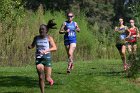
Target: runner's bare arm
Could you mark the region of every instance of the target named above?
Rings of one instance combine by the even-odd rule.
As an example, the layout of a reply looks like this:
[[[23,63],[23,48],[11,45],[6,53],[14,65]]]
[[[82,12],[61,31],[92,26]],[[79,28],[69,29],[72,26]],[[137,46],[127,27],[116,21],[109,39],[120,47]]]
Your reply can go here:
[[[76,27],[76,31],[79,32],[80,32],[80,29],[77,23],[75,22]]]
[[[139,29],[136,27],[137,34],[136,37],[140,38],[140,36]]]
[[[129,29],[127,28],[126,27],[126,31],[128,31],[128,35],[127,35],[126,39],[130,37],[131,35],[131,33]]]
[[[48,52],[56,51],[57,49],[56,45],[53,38],[54,37],[48,36],[49,42],[50,44],[50,48],[47,50],[45,51]]]
[[[65,26],[65,21],[61,26],[60,30],[59,31],[60,34],[63,34],[67,32],[64,30]]]
[[[28,46],[28,49],[31,49],[35,47],[36,37],[34,37],[32,44]]]

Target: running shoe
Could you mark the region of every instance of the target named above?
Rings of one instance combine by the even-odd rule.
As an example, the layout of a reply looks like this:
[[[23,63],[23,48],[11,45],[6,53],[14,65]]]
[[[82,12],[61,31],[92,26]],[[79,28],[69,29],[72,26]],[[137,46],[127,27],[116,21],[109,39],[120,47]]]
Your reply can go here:
[[[54,81],[52,80],[49,81],[50,86],[52,86],[54,83]]]
[[[67,69],[67,73],[70,73],[70,69]]]
[[[124,70],[126,71],[128,69],[128,65],[126,64],[124,64]]]

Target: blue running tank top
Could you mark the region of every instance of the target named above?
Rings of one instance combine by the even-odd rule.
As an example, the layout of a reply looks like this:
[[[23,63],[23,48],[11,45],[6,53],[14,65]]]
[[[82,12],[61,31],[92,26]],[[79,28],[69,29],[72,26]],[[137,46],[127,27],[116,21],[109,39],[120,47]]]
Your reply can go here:
[[[76,30],[75,32],[76,28],[75,22],[71,21],[73,22],[70,23],[66,21],[65,20],[65,24],[66,24],[64,29],[66,29],[64,30],[70,29],[70,31],[64,35],[64,40],[67,41],[67,40],[70,41],[76,41]]]
[[[122,28],[118,28],[118,30],[120,34],[120,39],[123,40],[127,37],[127,32],[126,34],[127,27],[125,26]]]
[[[46,54],[42,55],[40,51],[42,50],[46,50],[49,49],[49,43],[48,36],[44,37],[46,38],[40,38],[42,37],[38,36],[36,38],[36,58],[44,58]]]
[[[117,30],[117,32],[116,43],[120,43],[124,44],[125,42],[125,38],[126,38],[128,34],[127,31],[128,27],[126,26],[125,26],[121,28],[119,27],[117,27],[118,32]]]

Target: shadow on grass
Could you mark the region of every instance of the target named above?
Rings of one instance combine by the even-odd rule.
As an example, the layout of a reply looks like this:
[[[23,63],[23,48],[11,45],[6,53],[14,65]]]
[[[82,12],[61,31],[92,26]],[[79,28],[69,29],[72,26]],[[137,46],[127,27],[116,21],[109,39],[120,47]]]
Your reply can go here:
[[[90,69],[93,69],[93,72],[92,73],[88,73],[88,75],[93,75],[91,74],[98,76],[107,76],[108,77],[113,76],[111,77],[116,76],[121,76],[125,77],[126,76],[126,72],[125,71],[112,68],[108,68],[108,70],[106,66],[105,68],[107,69],[103,70],[103,69],[100,70],[93,67]]]
[[[109,72],[100,72],[101,75],[106,76],[121,76],[125,74],[125,72],[123,71],[113,71]]]
[[[65,72],[52,72],[56,74],[67,75],[67,73]]]
[[[86,75],[91,75],[102,76],[106,76],[108,77],[113,76],[111,77],[116,76],[125,76],[126,73],[123,71],[113,71],[101,72],[103,71],[99,72],[98,71],[96,72],[89,73]]]
[[[93,69],[97,69],[95,68],[90,68]]]
[[[22,76],[0,76],[0,87],[16,87],[14,86],[18,87],[22,87],[22,86],[30,88],[34,87],[38,87],[38,81],[33,79],[33,78]],[[17,93],[21,93],[19,92],[14,92]],[[9,93],[11,92],[6,92]]]

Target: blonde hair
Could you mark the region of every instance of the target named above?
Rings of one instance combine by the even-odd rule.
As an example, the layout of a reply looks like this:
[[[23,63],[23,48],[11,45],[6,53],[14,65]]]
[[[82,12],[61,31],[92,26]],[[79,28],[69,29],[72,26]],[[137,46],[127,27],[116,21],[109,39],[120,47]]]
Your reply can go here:
[[[122,22],[123,20],[123,18],[119,18],[119,21]]]

